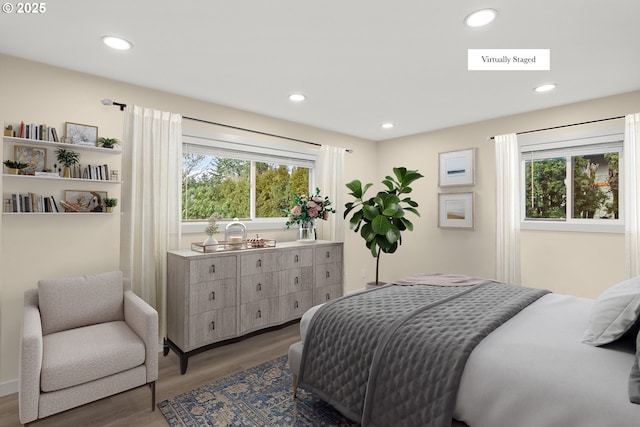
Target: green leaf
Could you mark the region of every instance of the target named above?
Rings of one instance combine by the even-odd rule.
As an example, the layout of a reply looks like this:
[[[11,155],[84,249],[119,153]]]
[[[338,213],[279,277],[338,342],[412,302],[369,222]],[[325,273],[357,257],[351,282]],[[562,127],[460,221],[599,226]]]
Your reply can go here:
[[[369,221],[373,221],[373,219],[377,217],[380,213],[378,207],[374,205],[371,205],[365,204],[362,209],[364,218]]]
[[[412,231],[413,229],[413,225],[411,221],[405,218],[402,218],[401,220],[406,228],[407,230]]]
[[[385,235],[391,227],[391,225],[387,217],[383,215],[379,215],[373,220],[371,224],[373,232],[379,235]]]
[[[362,188],[362,183],[358,180],[354,180],[346,184],[346,187],[352,191],[348,194],[352,194],[355,198],[361,198],[364,192]]]
[[[396,242],[400,239],[400,231],[397,227],[393,226],[387,231],[387,232],[385,236],[386,240],[390,243],[392,244]]]
[[[362,219],[363,213],[362,215],[362,211],[357,211],[359,212],[354,213],[353,217],[350,220],[350,228],[352,229],[356,228],[356,227]]]
[[[372,229],[372,228],[371,224],[367,223],[365,223],[360,232],[361,236],[364,238],[366,242],[370,242],[375,240],[376,236],[376,234]]]
[[[414,208],[409,207],[407,208],[406,209],[406,210],[411,212],[418,216],[420,216],[419,212]]]

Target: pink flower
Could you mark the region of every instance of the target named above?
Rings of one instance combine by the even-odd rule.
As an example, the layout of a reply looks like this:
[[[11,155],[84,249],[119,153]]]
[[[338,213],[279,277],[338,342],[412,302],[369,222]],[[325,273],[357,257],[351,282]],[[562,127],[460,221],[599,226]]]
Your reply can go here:
[[[323,199],[320,197],[314,197],[312,198],[313,202],[314,202],[321,205],[323,203]]]
[[[312,218],[314,218],[318,216],[320,208],[320,206],[313,201],[309,201],[307,205],[307,215]]]
[[[293,207],[291,211],[291,215],[296,216],[300,215],[302,211],[301,206],[297,205]]]
[[[321,219],[325,220],[328,220],[329,216],[329,211],[327,210],[326,209],[323,213],[323,218]]]

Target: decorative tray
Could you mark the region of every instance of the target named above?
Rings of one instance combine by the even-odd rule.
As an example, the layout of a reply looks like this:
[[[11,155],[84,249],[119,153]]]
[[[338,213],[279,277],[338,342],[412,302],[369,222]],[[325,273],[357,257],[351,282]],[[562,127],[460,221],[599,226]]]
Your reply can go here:
[[[227,241],[220,241],[216,244],[206,244],[199,242],[191,244],[191,250],[204,253],[238,250],[251,249],[272,248],[276,246],[276,241],[271,239],[263,239],[250,239],[237,243],[231,243]]]

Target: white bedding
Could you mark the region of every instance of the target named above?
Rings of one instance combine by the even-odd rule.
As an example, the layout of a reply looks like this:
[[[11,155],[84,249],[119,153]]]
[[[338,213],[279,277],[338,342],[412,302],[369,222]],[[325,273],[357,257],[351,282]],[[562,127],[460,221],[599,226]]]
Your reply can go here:
[[[471,427],[606,427],[640,427],[640,405],[629,403],[627,384],[634,358],[633,349],[620,346],[594,347],[580,342],[587,325],[593,300],[548,293],[486,337],[469,356],[461,381],[453,417],[465,422]],[[304,341],[309,322],[319,305],[306,312],[301,321],[301,336]]]

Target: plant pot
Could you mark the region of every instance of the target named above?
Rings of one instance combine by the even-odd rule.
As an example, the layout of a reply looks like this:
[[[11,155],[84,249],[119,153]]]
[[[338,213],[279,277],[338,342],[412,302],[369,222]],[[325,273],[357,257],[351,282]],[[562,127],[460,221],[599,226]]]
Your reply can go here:
[[[109,213],[113,213],[114,208],[109,206],[106,207],[106,212]]]
[[[19,174],[20,170],[15,168],[8,168],[8,174],[18,175]]]
[[[368,282],[365,284],[365,288],[366,290],[373,289],[377,289],[387,284],[386,282],[379,282],[371,281],[373,282]]]
[[[211,235],[202,243],[205,245],[214,245],[220,243]]]
[[[71,168],[67,166],[66,165],[63,169],[63,177],[66,178],[71,178]]]

